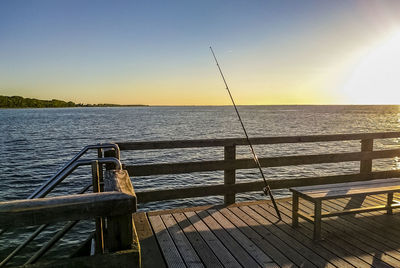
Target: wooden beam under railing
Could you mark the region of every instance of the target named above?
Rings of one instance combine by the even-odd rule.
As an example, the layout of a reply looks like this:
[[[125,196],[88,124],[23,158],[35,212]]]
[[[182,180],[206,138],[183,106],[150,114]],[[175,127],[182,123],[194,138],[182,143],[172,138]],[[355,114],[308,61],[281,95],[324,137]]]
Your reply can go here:
[[[200,197],[213,196],[235,193],[242,193],[256,191],[260,191],[264,185],[262,181],[258,180],[253,182],[239,183],[227,185],[221,184],[216,185],[198,186],[160,190],[156,190],[136,192],[138,203],[146,203],[156,201],[171,200],[176,199]],[[273,189],[286,189],[292,187],[338,183],[367,180],[393,178],[400,177],[400,170],[395,170],[391,171],[385,171],[373,172],[367,175],[363,174],[355,174],[339,175],[319,177],[311,177],[288,179],[269,180],[270,187]]]
[[[252,169],[257,167],[253,159],[238,159],[234,160],[226,160],[204,161],[173,163],[150,164],[140,165],[127,165],[126,168],[130,176],[145,176],[156,175],[177,174],[199,172],[217,171],[239,169]],[[344,153],[326,154],[304,155],[262,158],[258,158],[262,167],[275,167],[286,166],[305,165],[329,163],[347,162],[356,161],[363,161],[367,160],[388,158],[400,156],[400,149],[391,149],[387,150],[383,150],[370,152],[358,152]]]

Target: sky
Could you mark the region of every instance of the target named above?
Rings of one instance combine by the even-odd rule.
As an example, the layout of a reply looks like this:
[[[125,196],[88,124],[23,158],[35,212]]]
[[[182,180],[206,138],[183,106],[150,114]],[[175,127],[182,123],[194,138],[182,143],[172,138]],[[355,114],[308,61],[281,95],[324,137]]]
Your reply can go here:
[[[239,1],[235,0],[170,1],[32,0],[1,0],[0,5],[0,95],[10,96],[14,95],[43,99],[59,99],[81,103],[101,103],[167,105],[230,105],[230,100],[209,48],[213,47],[236,103],[240,105],[323,104],[400,104],[400,0],[302,0]]]

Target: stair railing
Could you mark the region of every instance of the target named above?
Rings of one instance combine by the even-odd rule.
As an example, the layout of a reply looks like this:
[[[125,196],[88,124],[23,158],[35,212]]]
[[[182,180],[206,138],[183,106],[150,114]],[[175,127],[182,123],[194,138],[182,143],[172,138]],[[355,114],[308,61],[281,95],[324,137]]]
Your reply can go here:
[[[99,165],[108,164],[114,164],[116,169],[120,170],[122,169],[122,165],[120,161],[120,150],[117,144],[113,144],[104,144],[90,145],[86,146],[78,153],[54,175],[32,193],[27,199],[43,198],[49,193],[67,177],[77,168],[84,165],[91,165],[95,160]],[[74,221],[68,223],[46,244],[33,256],[24,264],[34,263],[50,249],[52,245],[53,245],[75,225],[79,221]],[[23,242],[8,255],[5,259],[0,262],[0,267],[2,267],[8,263],[16,254],[24,248],[40,234],[49,224],[45,224],[40,226]],[[98,159],[89,159],[79,160],[89,149],[98,149]],[[114,149],[115,153],[115,157],[103,157],[102,152],[103,149]],[[92,185],[92,183],[88,183],[78,194],[84,194]],[[0,231],[0,235],[9,230],[6,228]]]

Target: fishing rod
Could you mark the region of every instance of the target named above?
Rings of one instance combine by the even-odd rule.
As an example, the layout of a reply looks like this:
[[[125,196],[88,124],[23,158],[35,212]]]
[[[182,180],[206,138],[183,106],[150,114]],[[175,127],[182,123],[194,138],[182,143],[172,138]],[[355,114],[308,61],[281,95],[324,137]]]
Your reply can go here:
[[[256,154],[252,144],[250,140],[245,127],[238,110],[236,105],[229,88],[222,71],[216,57],[214,52],[211,46],[210,45],[210,49],[220,73],[226,87],[226,89],[229,95],[237,115],[245,135],[248,144],[251,150],[253,157],[254,161],[256,164],[260,172],[264,182],[264,186],[263,191],[266,196],[268,196],[269,195],[275,209],[277,215],[280,221],[282,219],[278,208],[269,185],[262,170],[259,160]]]

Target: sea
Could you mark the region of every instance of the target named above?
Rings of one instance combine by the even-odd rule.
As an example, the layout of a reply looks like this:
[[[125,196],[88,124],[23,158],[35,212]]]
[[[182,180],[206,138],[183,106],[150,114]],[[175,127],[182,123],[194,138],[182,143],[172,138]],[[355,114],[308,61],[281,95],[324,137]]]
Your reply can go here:
[[[141,106],[139,107],[103,107],[28,109],[0,109],[0,201],[26,199],[34,190],[48,179],[86,145],[114,142],[234,138],[245,137],[233,106]],[[360,133],[400,131],[400,106],[356,105],[303,106],[292,105],[288,106],[237,106],[249,136],[256,137],[332,134]],[[223,147],[179,149],[132,151],[121,151],[121,160],[125,165],[210,160],[223,160]],[[135,192],[160,189],[172,189],[198,185],[211,185],[223,183],[223,172],[204,172],[199,173],[159,176],[131,177]],[[360,151],[360,141],[337,142],[267,145],[254,146],[258,157],[264,157]],[[267,179],[283,179],[356,173],[360,167],[358,162],[340,163],[285,167],[263,169]],[[93,229],[92,222],[83,221],[73,228],[73,232],[66,235],[45,257],[54,258],[62,256],[59,251],[73,249],[80,240],[84,240]],[[222,203],[224,199],[220,196],[205,197],[139,204],[139,210],[143,211],[210,204]],[[77,193],[85,185],[91,181],[90,167],[80,167],[48,196],[53,196]],[[0,258],[3,258],[25,238],[33,229],[20,229],[8,231],[0,237]],[[56,232],[60,225],[48,228],[14,261],[23,263],[24,257],[37,250],[37,246],[44,242],[47,236]],[[373,170],[387,170],[400,169],[399,158],[374,161]],[[255,181],[261,178],[257,170],[237,170],[237,182]],[[374,149],[400,148],[400,139],[385,139],[375,141]],[[267,198],[261,193],[253,192],[238,195],[236,200],[241,201]],[[252,158],[248,146],[240,146],[237,150],[237,158]],[[288,190],[275,190],[274,194],[276,198],[288,196]],[[96,152],[89,152],[83,159],[96,159]]]

